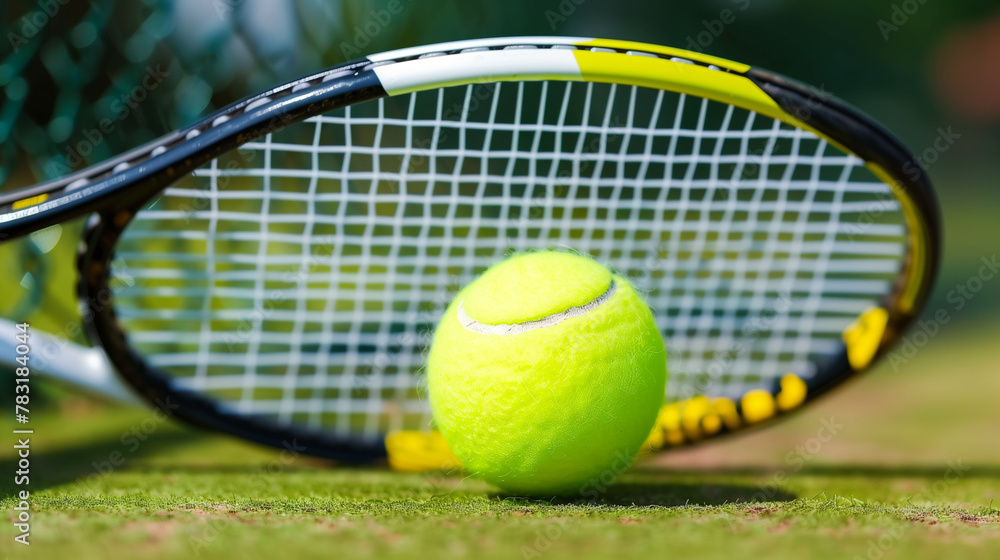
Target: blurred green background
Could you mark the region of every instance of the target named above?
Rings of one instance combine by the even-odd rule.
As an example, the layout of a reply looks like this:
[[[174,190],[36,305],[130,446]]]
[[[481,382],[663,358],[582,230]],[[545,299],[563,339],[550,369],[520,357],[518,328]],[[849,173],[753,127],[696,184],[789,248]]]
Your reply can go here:
[[[661,2],[582,0],[475,2],[427,0],[303,0],[282,2],[262,0],[92,0],[76,2],[16,0],[4,3],[4,43],[0,49],[0,189],[9,190],[77,170],[191,122],[213,110],[266,87],[368,53],[433,42],[492,36],[553,34],[631,39],[692,49],[760,66],[817,86],[861,108],[899,135],[927,166],[940,194],[946,225],[945,264],[933,306],[947,305],[947,292],[976,272],[980,257],[992,255],[1000,229],[997,219],[1000,134],[1000,10],[992,1],[895,0],[891,1],[711,0],[696,2]],[[14,278],[28,286],[0,303],[2,314],[22,314],[26,308],[17,306],[39,282],[24,278],[18,268],[43,266],[8,245],[0,249],[0,257],[10,264],[4,282]],[[962,321],[988,320],[1000,303],[1000,289],[984,289],[962,313]],[[74,306],[62,298],[66,286],[44,281],[46,313],[61,315]],[[69,273],[55,268],[53,275],[61,278]],[[54,240],[43,239],[43,250]]]

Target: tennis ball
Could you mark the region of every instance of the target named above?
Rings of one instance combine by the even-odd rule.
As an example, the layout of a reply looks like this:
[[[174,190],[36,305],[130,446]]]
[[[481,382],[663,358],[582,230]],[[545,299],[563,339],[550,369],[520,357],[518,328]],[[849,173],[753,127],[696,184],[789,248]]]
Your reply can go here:
[[[451,449],[469,472],[511,493],[526,495],[585,495],[602,487],[627,468],[650,431],[664,399],[667,371],[664,343],[649,308],[629,283],[587,257],[553,252],[520,254],[497,264],[457,294],[436,329],[426,368],[429,394],[434,420]]]

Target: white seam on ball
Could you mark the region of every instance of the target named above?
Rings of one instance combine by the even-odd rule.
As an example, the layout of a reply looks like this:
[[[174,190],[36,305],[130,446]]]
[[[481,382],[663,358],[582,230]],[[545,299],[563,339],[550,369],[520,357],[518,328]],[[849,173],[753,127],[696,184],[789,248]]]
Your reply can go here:
[[[602,294],[590,302],[586,304],[569,308],[564,311],[537,320],[516,324],[484,324],[468,316],[464,306],[464,301],[460,302],[457,311],[457,319],[465,329],[476,334],[491,335],[507,335],[523,333],[535,329],[549,327],[557,324],[566,319],[583,315],[595,309],[610,299],[616,291],[616,282],[612,280],[607,290]]]

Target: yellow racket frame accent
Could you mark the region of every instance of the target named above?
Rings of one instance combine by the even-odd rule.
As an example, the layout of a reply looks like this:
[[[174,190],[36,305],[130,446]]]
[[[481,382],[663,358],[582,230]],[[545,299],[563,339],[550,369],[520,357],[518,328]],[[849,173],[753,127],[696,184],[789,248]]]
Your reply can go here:
[[[875,357],[881,345],[889,319],[888,311],[880,307],[874,307],[867,310],[852,323],[843,333],[842,338],[845,344],[850,365],[856,370],[861,370],[867,367]]]
[[[440,432],[433,431],[401,430],[388,433],[385,440],[389,465],[395,470],[405,472],[452,471],[461,469],[461,464],[451,451]]]
[[[581,48],[570,51],[578,68],[566,68],[563,62],[547,62],[555,71],[526,76],[522,73],[492,75],[490,80],[549,79],[625,84],[678,92],[729,104],[753,111],[815,134],[846,153],[852,151],[788,112],[746,75],[750,66],[707,55],[669,47],[626,41],[595,39],[574,43]],[[731,399],[700,396],[664,405],[639,455],[703,439],[725,430],[730,431],[763,422],[802,405],[808,397],[808,386],[801,377],[789,372],[779,382],[780,390],[775,396],[765,389],[755,389],[743,395],[738,404]],[[403,431],[390,434],[386,441],[390,464],[397,470],[409,471],[454,469],[458,463],[440,434],[434,431]],[[889,311],[876,307],[865,312],[842,334],[850,364],[857,372],[867,367],[881,348],[889,319]],[[867,161],[866,166],[880,179],[889,185],[901,204],[917,257],[907,262],[905,274],[911,278],[922,278],[927,265],[924,247],[929,241],[929,232],[914,201],[892,176],[876,164]],[[915,307],[923,286],[913,280],[895,303],[907,314]],[[422,87],[390,91],[390,95],[443,85],[429,84]],[[642,56],[646,53],[671,57]],[[455,80],[453,71],[448,81]]]
[[[49,196],[50,195],[44,194],[39,195],[23,199],[13,203],[11,207],[14,210],[19,210],[40,204],[48,200]]]

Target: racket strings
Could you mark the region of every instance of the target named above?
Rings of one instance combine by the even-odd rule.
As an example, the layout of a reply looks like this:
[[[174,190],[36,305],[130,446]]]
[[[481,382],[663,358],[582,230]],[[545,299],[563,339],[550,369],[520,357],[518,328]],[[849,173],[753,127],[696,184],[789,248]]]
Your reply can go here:
[[[116,306],[133,346],[182,386],[207,393],[238,412],[361,438],[375,438],[388,429],[428,426],[429,415],[421,384],[422,361],[435,324],[460,287],[513,250],[554,249],[584,252],[611,266],[645,293],[670,348],[668,401],[702,394],[736,397],[792,372],[808,379],[841,346],[840,333],[859,314],[889,292],[906,252],[906,231],[900,208],[887,186],[870,174],[861,161],[808,132],[732,106],[663,91],[626,86],[551,82],[458,86],[353,106],[294,125],[222,157],[167,190],[154,206],[139,213],[119,244],[117,263],[135,282],[116,288]]]

